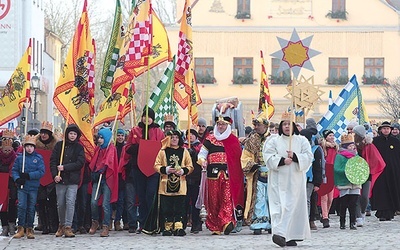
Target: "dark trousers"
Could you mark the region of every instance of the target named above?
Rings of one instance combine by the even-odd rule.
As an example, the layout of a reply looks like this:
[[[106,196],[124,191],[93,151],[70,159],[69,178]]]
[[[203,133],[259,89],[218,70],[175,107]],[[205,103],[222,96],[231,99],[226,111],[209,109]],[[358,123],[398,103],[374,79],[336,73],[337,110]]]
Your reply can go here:
[[[183,222],[183,220],[186,214],[185,203],[185,199],[187,198],[183,195],[177,196],[170,196],[160,195],[160,207],[161,219],[163,223],[170,222],[174,223],[177,222]],[[161,223],[161,227],[165,226]]]
[[[188,184],[187,187],[186,206],[187,215],[188,214],[190,214],[192,219],[192,228],[198,228],[201,226],[201,222],[199,214],[200,213],[200,209],[198,209],[195,207],[199,192],[199,185],[193,184]]]
[[[340,223],[341,225],[345,225],[346,217],[346,212],[347,208],[349,210],[350,224],[354,224],[356,221],[356,205],[359,195],[353,194],[348,194],[341,197],[340,198]]]
[[[134,173],[134,177],[137,189],[136,190],[139,200],[139,219],[140,227],[143,227],[145,221],[152,206],[157,191],[159,180],[159,175],[160,174],[156,173],[148,177],[141,172],[138,168],[133,168]],[[184,208],[184,203],[183,206]]]
[[[87,193],[88,183],[83,183],[80,188],[78,188],[76,199],[74,217],[72,227],[75,231],[76,230],[82,227],[85,227],[85,219],[90,209],[87,209],[88,205],[88,195]]]

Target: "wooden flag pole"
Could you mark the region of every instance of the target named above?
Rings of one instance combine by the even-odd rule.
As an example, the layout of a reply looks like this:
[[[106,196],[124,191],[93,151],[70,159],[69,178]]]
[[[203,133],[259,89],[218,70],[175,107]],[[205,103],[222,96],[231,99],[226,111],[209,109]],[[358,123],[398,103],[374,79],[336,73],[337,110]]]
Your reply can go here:
[[[66,131],[68,126],[70,113],[70,107],[71,101],[69,101],[68,104],[68,109],[66,121],[63,136],[64,134],[64,140],[63,138],[62,143],[61,152],[59,165],[62,165],[64,155],[65,145],[66,137],[67,139],[68,135],[66,135]],[[71,94],[72,90],[70,90],[69,95],[69,100],[71,100]],[[61,173],[59,170],[57,176],[60,177]]]
[[[293,126],[294,108],[293,106],[295,106],[295,99],[294,95],[295,91],[295,83],[293,79],[292,82],[292,99],[291,103],[290,116],[290,124],[289,147],[289,151],[293,150],[292,149],[292,142]]]
[[[24,133],[25,137],[27,135],[28,119],[28,108],[29,98],[27,98],[25,104],[24,103],[25,108],[25,112],[24,117],[25,115],[25,122]],[[20,172],[24,173],[25,169],[26,154],[24,145],[23,144],[22,151],[23,149],[22,160],[22,171]],[[21,189],[23,189],[23,185],[21,185]]]

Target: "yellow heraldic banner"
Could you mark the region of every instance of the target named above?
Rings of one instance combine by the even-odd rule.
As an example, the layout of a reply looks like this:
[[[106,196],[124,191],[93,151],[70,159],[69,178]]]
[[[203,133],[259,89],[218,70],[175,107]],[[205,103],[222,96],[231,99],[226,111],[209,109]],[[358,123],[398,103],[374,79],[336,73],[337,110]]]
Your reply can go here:
[[[94,152],[94,146],[91,122],[94,112],[93,108],[94,96],[94,73],[95,51],[94,41],[91,36],[89,28],[89,23],[87,9],[87,1],[85,0],[82,14],[77,27],[64,64],[62,70],[61,75],[56,87],[53,99],[55,105],[62,115],[66,120],[68,124],[77,124],[83,134],[80,139],[85,149],[85,154],[86,160],[90,161]]]
[[[30,79],[31,47],[31,41],[29,41],[29,44],[19,63],[5,87],[0,93],[0,126],[15,118],[19,116],[21,112],[23,104],[29,96],[30,83]]]

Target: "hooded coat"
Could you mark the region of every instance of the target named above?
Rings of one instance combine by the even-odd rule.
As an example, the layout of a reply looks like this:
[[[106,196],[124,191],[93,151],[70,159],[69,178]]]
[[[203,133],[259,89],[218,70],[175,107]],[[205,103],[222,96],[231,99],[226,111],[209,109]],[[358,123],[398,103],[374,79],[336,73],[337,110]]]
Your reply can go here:
[[[81,170],[84,165],[85,161],[84,147],[79,143],[81,133],[79,129],[76,124],[72,124],[67,127],[65,134],[65,143],[62,162],[61,165],[65,166],[64,167],[64,171],[60,171],[62,180],[61,180],[60,184],[70,185],[74,184],[79,185],[81,177]],[[54,147],[54,149],[50,158],[50,167],[53,179],[58,175],[58,171],[57,167],[60,163],[61,154],[63,145],[63,141],[58,141]],[[72,131],[77,132],[77,138],[73,141],[68,140],[68,133]]]

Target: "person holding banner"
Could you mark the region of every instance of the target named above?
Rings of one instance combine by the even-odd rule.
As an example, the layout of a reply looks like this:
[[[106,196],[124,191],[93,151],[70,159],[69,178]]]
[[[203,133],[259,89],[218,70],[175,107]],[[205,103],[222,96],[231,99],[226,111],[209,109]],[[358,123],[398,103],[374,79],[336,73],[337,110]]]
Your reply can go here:
[[[9,236],[9,233],[13,234],[16,232],[14,231],[16,219],[16,209],[15,205],[16,197],[16,189],[15,184],[10,175],[13,162],[16,158],[16,154],[14,151],[12,146],[13,140],[9,138],[3,138],[2,141],[2,146],[0,152],[0,203],[2,206],[0,209],[0,215],[2,227],[2,232],[0,236]]]
[[[36,143],[36,136],[27,135],[25,136],[23,145],[24,149],[22,153],[18,155],[12,168],[12,176],[17,185],[18,191],[17,190],[18,198],[18,231],[12,238],[22,238],[25,234],[25,228],[28,239],[35,239],[33,228],[35,213],[35,207],[37,198],[38,190],[40,183],[40,178],[44,175],[45,169],[44,162],[42,156],[35,151]]]
[[[61,237],[65,234],[65,237],[75,237],[75,235],[72,231],[72,224],[74,215],[76,198],[78,187],[81,181],[81,170],[85,163],[84,147],[79,142],[82,133],[76,124],[71,124],[66,128],[64,141],[57,142],[50,158],[50,167],[53,179],[56,184],[57,208],[58,208],[59,224],[58,229],[55,235],[57,237]]]
[[[272,241],[281,247],[288,246],[297,246],[297,242],[305,239],[311,236],[309,224],[309,219],[307,206],[306,173],[310,167],[314,158],[308,141],[305,137],[301,136],[294,122],[294,113],[284,112],[278,130],[279,136],[273,137],[265,143],[263,150],[263,158],[268,170],[268,193],[271,217],[272,235]]]
[[[156,194],[159,180],[159,173],[155,173],[154,166],[155,159],[161,147],[161,140],[165,137],[164,133],[158,124],[154,123],[155,117],[155,113],[153,109],[145,107],[141,117],[141,122],[131,130],[127,140],[126,149],[126,153],[130,156],[131,160],[130,164],[126,165],[127,161],[122,162],[120,165],[124,166],[124,171],[133,177],[139,201],[139,227],[136,233],[140,233],[153,203],[153,200]],[[131,194],[127,193],[128,211],[128,221],[133,207],[131,204],[135,197],[130,197]],[[133,222],[129,221],[129,225]]]
[[[102,230],[100,234],[101,237],[109,237],[109,228],[111,217],[111,203],[118,201],[118,157],[116,148],[112,142],[112,130],[106,127],[101,129],[98,132],[97,144],[93,158],[89,165],[92,175],[92,185],[93,183],[91,202],[91,206],[92,224],[88,234],[95,234],[99,225],[100,217],[98,208],[100,195],[104,195],[101,204],[103,209]]]
[[[55,146],[59,139],[58,137],[54,135],[52,131],[53,127],[52,123],[46,121],[42,123],[39,136],[36,137],[36,151],[41,154],[44,160],[45,164],[45,175],[41,179],[37,198],[39,207],[38,213],[39,221],[42,226],[42,234],[55,233],[57,229],[58,225],[57,200],[55,188],[55,183],[52,177],[50,166],[50,157]]]

